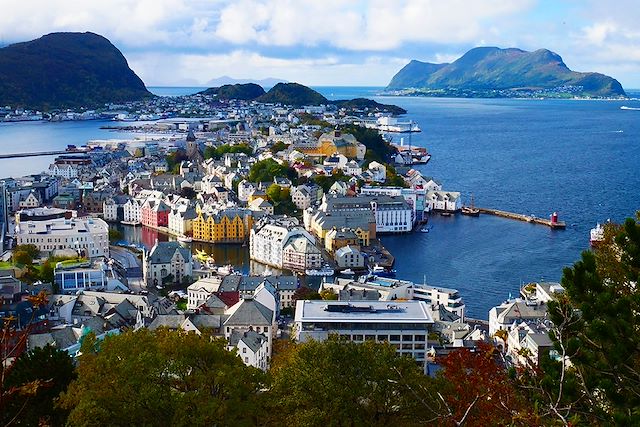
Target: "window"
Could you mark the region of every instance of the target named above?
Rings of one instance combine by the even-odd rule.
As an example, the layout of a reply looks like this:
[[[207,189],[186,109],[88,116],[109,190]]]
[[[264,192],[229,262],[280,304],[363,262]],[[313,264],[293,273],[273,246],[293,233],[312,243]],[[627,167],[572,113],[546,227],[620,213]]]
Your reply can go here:
[[[246,352],[246,348],[242,348],[242,353],[245,354]]]
[[[413,335],[403,335],[403,341],[413,341]]]
[[[365,335],[365,340],[370,341],[372,341],[376,339],[375,335]]]
[[[400,335],[391,335],[390,337],[390,341],[400,341]]]

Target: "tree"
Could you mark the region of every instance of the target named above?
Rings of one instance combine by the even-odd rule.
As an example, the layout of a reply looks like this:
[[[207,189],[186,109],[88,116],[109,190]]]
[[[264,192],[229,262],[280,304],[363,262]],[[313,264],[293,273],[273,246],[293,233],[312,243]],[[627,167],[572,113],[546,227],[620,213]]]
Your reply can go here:
[[[338,295],[330,289],[324,289],[319,293],[320,297],[324,300],[338,300]]]
[[[91,349],[98,343],[94,340],[83,346],[82,354],[79,358],[78,377],[61,397],[61,407],[71,410],[67,425],[102,425],[123,426],[136,425],[155,426],[178,425],[254,425],[260,409],[261,396],[258,392],[264,383],[263,373],[255,368],[245,366],[237,355],[226,350],[226,341],[179,331],[141,329],[107,337],[99,344],[99,352]]]
[[[277,141],[270,149],[270,151],[274,154],[287,149],[288,147],[288,145],[281,141]]]
[[[439,422],[446,425],[484,426],[489,425],[536,425],[535,417],[517,388],[515,382],[510,379],[504,369],[496,363],[496,349],[488,344],[479,343],[476,349],[472,350],[465,348],[454,351],[438,361],[443,368],[439,373],[439,387],[442,403],[435,412],[439,413],[438,418]]]
[[[204,156],[205,159],[213,158],[218,159],[222,158],[226,153],[243,153],[249,156],[253,154],[253,148],[245,143],[232,145],[226,144],[217,147],[209,146],[205,147]]]
[[[178,173],[180,164],[183,161],[188,160],[188,156],[186,154],[185,150],[179,149],[171,153],[166,156],[167,166],[168,164],[168,170],[174,173]]]
[[[251,168],[248,175],[248,181],[253,182],[266,182],[270,181],[273,182],[273,177],[279,177],[288,178],[294,181],[297,177],[297,172],[286,163],[281,164],[270,158],[256,162]]]
[[[411,390],[427,380],[412,358],[399,356],[391,344],[368,341],[361,344],[339,340],[336,336],[322,342],[311,341],[291,346],[274,361],[271,372],[273,377],[268,399],[273,409],[266,414],[269,425],[315,426],[336,425],[404,425],[428,420],[429,414],[419,406],[419,402]]]
[[[47,304],[47,297],[43,291],[37,295],[26,297],[32,306],[32,317],[27,323],[25,327],[18,329],[17,325],[18,319],[11,316],[0,319],[0,420],[7,424],[14,423],[24,412],[26,407],[25,400],[35,396],[45,384],[42,379],[29,380],[22,382],[16,379],[9,384],[7,380],[13,369],[17,359],[25,349],[28,336],[32,332],[34,324],[33,322],[35,314],[39,309]],[[16,408],[14,399],[23,399],[23,406]],[[14,417],[6,421],[4,420],[4,413],[11,413]]]
[[[597,424],[635,425],[640,423],[640,337],[637,332],[640,326],[640,291],[637,285],[640,279],[640,211],[634,219],[628,218],[622,227],[611,226],[605,233],[605,242],[595,253],[590,251],[583,252],[582,257],[572,268],[565,268],[562,281],[565,292],[558,300],[549,303],[549,315],[555,326],[552,336],[556,357],[545,360],[545,368],[538,383],[537,396],[550,414],[564,422],[577,418]]]
[[[322,299],[319,293],[306,286],[302,286],[297,288],[292,297],[294,301],[295,300],[318,300]]]
[[[54,283],[54,269],[49,259],[45,260],[40,269],[40,280],[45,283]]]
[[[291,199],[290,192],[289,188],[283,188],[276,184],[271,184],[267,189],[266,194],[272,202],[274,206],[274,213],[279,214],[283,214],[292,215],[296,209],[295,205]]]
[[[25,245],[18,245],[14,248],[13,253],[13,259],[15,263],[26,265],[31,265],[35,259],[39,257],[40,253],[39,249],[33,244],[27,244]]]
[[[23,353],[16,361],[7,375],[5,384],[9,389],[26,384],[37,383],[41,385],[30,393],[15,393],[9,400],[0,420],[4,425],[15,417],[15,425],[63,425],[67,416],[67,411],[53,406],[60,393],[66,390],[69,384],[75,377],[75,368],[71,359],[66,352],[58,350],[48,345],[42,348],[37,348],[27,353]]]

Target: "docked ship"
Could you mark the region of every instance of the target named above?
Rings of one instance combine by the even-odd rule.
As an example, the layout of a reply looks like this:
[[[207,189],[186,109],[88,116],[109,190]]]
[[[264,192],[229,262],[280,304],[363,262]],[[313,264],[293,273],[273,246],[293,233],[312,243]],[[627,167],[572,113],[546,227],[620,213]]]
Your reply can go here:
[[[480,210],[474,206],[474,199],[472,194],[471,198],[471,202],[470,206],[462,206],[461,211],[462,215],[472,216],[477,217],[480,215]]]
[[[415,122],[411,121],[399,121],[397,118],[388,116],[383,116],[374,121],[363,121],[363,125],[368,128],[376,129],[382,132],[403,133],[417,132],[421,132],[421,130]]]
[[[590,229],[590,244],[593,248],[597,246],[603,242],[605,238],[604,233],[604,227],[599,223],[597,223],[595,228]]]
[[[324,266],[320,269],[307,269],[305,270],[305,274],[309,276],[333,276],[335,273],[334,269],[328,266]]]

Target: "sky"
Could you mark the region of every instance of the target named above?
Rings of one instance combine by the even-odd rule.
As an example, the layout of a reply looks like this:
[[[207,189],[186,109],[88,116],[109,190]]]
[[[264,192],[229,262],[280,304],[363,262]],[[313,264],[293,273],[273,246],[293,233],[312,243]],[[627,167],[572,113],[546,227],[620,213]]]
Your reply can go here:
[[[396,72],[412,59],[433,62],[451,62],[475,46],[517,47],[526,50],[549,49],[561,55],[568,67],[577,71],[598,71],[618,79],[625,88],[640,88],[640,6],[638,0],[495,0],[212,0],[0,0],[0,45],[34,39],[51,32],[68,31],[90,31],[107,37],[126,57],[130,66],[148,86],[205,86],[209,80],[222,76],[247,79],[278,78],[313,86],[385,86]]]

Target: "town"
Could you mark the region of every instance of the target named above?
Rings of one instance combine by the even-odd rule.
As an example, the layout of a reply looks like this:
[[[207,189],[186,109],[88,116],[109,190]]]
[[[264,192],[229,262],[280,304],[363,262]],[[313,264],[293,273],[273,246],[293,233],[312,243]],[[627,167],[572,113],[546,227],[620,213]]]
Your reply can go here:
[[[130,329],[162,327],[224,337],[246,364],[266,371],[277,339],[324,340],[333,334],[356,342],[370,340],[391,342],[400,354],[412,356],[427,374],[437,357],[456,348],[472,348],[480,341],[496,341],[512,364],[527,364],[551,348],[544,306],[561,288],[558,284],[540,283],[524,286],[522,296],[491,310],[488,322],[465,317],[465,302],[457,290],[395,278],[394,256],[383,247],[378,237],[387,233],[418,233],[432,214],[456,214],[462,207],[460,193],[443,189],[442,184],[412,168],[417,153],[405,145],[391,145],[377,130],[358,125],[388,116],[378,112],[339,110],[314,106],[299,108],[239,101],[186,106],[173,99],[159,101],[167,104],[136,111],[138,118],[171,110],[184,115],[210,115],[214,118],[178,118],[131,124],[126,128],[146,133],[141,139],[93,141],[58,157],[43,174],[2,179],[2,244],[5,248],[1,272],[3,317],[14,316],[20,328],[32,327],[24,351],[51,344],[76,358],[87,329],[99,339]],[[250,254],[251,266],[243,274],[195,246],[199,243],[240,246]],[[142,245],[123,241],[118,227],[142,227]],[[27,298],[44,290],[49,296],[47,308],[36,310]]]

